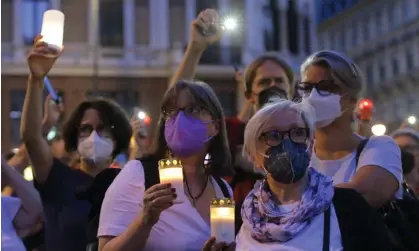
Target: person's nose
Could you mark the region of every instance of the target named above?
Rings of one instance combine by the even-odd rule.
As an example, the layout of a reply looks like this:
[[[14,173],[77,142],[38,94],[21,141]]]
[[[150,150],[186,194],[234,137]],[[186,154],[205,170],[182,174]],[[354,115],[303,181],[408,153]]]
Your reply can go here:
[[[275,80],[276,79],[271,79],[270,82],[269,87],[277,86],[275,85],[277,84]]]

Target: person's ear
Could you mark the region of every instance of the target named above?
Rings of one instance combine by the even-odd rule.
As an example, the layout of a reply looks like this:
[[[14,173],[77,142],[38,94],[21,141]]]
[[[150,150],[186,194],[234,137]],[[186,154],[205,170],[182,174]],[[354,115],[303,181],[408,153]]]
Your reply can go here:
[[[218,120],[214,120],[211,124],[211,129],[210,136],[213,137],[217,136],[219,134],[220,128],[220,121]]]

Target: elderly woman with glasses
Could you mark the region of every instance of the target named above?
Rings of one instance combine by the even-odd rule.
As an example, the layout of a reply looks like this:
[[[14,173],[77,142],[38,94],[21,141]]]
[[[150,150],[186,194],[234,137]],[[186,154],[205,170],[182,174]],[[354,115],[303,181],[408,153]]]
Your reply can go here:
[[[313,139],[315,119],[311,107],[285,100],[279,100],[265,106],[252,117],[246,126],[244,144],[244,152],[253,162],[256,167],[264,169],[266,173],[266,178],[255,184],[254,188],[246,198],[242,206],[241,212],[243,224],[236,238],[236,250],[376,250],[388,250],[388,243],[384,224],[381,219],[362,197],[359,193],[352,189],[334,188],[332,179],[320,173],[313,168],[309,166],[310,159],[309,146]]]

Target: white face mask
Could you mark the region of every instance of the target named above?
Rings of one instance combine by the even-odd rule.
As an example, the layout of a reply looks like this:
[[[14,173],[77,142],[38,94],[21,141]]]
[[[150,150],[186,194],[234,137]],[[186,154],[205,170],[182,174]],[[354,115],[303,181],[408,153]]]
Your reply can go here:
[[[331,124],[335,120],[342,115],[340,100],[341,99],[340,95],[331,93],[326,96],[321,96],[316,89],[313,89],[309,96],[303,97],[302,101],[307,103],[313,107],[315,111],[316,123],[316,128],[322,128],[327,126]]]
[[[108,161],[110,158],[114,147],[113,145],[113,141],[109,138],[102,137],[98,135],[96,131],[93,131],[90,136],[80,141],[78,145],[78,151],[81,157],[85,159],[93,161],[94,163],[98,163]]]

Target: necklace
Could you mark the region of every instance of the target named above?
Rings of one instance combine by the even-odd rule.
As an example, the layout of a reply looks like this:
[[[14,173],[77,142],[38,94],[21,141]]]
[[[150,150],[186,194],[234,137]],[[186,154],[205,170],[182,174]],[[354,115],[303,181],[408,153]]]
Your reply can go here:
[[[200,193],[195,197],[193,196],[191,192],[188,184],[187,179],[185,179],[185,182],[187,190],[189,195],[192,199],[192,203],[193,207],[195,207],[196,201],[197,200],[202,196],[206,188],[208,183],[209,178],[207,175],[204,186]]]

